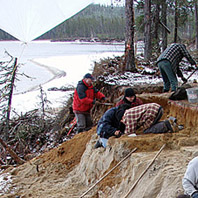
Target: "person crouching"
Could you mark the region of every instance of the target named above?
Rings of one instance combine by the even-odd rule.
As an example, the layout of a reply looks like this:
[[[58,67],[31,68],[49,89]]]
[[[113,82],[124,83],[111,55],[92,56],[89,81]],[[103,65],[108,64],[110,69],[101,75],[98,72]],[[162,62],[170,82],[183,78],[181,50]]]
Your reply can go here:
[[[125,125],[124,124],[120,122],[123,116],[125,111],[131,107],[131,106],[127,104],[123,104],[117,107],[113,107],[105,112],[104,114],[99,121],[97,127],[97,133],[100,138],[99,139],[96,143],[94,147],[95,148],[104,147],[104,149],[107,145],[108,139],[113,136],[118,137],[119,137],[123,134],[125,129]]]
[[[158,122],[162,116],[163,112],[163,108],[159,104],[155,103],[147,103],[149,104],[145,104],[131,108],[125,111],[124,115],[121,121],[122,122],[126,125],[125,132],[127,134],[134,134],[138,128],[143,127],[144,131],[144,133],[148,133],[147,132],[146,130],[150,128],[150,127]]]

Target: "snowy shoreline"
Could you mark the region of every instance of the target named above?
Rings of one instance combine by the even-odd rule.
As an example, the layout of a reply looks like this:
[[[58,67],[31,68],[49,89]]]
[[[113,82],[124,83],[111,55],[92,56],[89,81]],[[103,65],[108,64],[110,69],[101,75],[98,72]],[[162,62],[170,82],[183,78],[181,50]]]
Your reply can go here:
[[[110,52],[97,54],[87,55],[78,55],[58,56],[42,58],[36,58],[28,61],[40,68],[44,70],[42,75],[46,75],[44,76],[40,76],[34,80],[33,85],[26,90],[22,92],[15,92],[12,103],[12,109],[18,114],[25,113],[39,107],[40,99],[39,100],[40,91],[39,86],[41,85],[43,89],[47,96],[47,99],[52,103],[48,106],[53,109],[61,108],[69,98],[73,91],[65,91],[67,92],[59,91],[49,91],[50,88],[55,87],[59,88],[63,86],[65,87],[72,86],[76,86],[79,80],[83,78],[84,74],[89,72],[91,73],[93,69],[93,65],[94,61],[98,61],[102,58],[112,57],[122,55],[121,52],[114,53]],[[41,77],[45,78],[45,81],[41,81]]]

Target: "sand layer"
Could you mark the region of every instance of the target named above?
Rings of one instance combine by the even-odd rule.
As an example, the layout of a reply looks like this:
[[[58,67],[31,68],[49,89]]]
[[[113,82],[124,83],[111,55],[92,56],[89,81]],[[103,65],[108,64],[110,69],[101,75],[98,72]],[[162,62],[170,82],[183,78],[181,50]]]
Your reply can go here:
[[[197,134],[198,132],[197,121],[198,117],[196,105],[192,105],[185,101],[175,102],[167,100],[167,94],[150,94],[145,95],[139,95],[147,102],[153,101],[157,102],[163,106],[165,110],[162,120],[170,116],[175,116],[180,124],[184,125],[184,129],[175,133],[157,134],[142,134],[141,130],[136,137],[129,137],[125,134],[120,138],[110,138],[109,145],[106,149],[102,148],[94,149],[94,144],[97,142],[96,127],[87,132],[76,135],[74,138],[62,144],[57,148],[53,149],[34,159],[18,167],[8,169],[3,173],[4,179],[9,181],[3,192],[0,192],[0,197],[5,198],[15,198],[18,196],[21,198],[66,198],[81,197],[90,188],[84,197],[101,198],[123,198],[127,197],[140,198],[174,198],[181,193],[183,193],[182,184],[182,179],[188,163],[192,158],[198,155],[198,138]],[[138,149],[132,154],[116,168],[96,185],[93,185],[118,163],[128,155],[134,148]],[[163,145],[166,145],[157,158],[154,160],[157,153]],[[11,181],[8,179],[11,175]],[[138,179],[142,175],[141,180]]]

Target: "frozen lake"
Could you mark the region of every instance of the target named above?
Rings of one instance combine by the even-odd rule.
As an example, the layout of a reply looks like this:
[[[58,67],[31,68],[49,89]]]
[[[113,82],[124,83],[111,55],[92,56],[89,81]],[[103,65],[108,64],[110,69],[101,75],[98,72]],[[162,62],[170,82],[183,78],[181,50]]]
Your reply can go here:
[[[17,113],[23,113],[39,107],[38,105],[39,101],[39,85],[43,85],[42,86],[47,95],[48,100],[52,103],[52,108],[60,107],[62,103],[66,101],[69,96],[69,92],[52,91],[48,91],[48,88],[65,86],[70,85],[76,86],[77,82],[82,79],[84,74],[91,71],[93,67],[93,62],[99,60],[100,58],[111,57],[124,54],[124,44],[110,44],[94,43],[62,42],[36,41],[32,42],[27,45],[17,41],[0,41],[0,60],[4,60],[7,56],[5,56],[5,50],[14,57],[18,57],[18,63],[22,64],[19,69],[18,73],[24,73],[32,78],[27,78],[24,76],[19,76],[20,81],[17,81],[13,99],[12,106]]]

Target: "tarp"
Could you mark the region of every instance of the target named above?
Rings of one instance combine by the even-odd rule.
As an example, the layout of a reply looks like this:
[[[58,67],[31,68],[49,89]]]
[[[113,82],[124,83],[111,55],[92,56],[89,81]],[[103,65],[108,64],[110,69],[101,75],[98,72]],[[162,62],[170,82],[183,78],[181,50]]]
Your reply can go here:
[[[0,0],[0,28],[16,38],[21,41],[25,42],[29,42],[35,39],[48,31],[64,21],[77,13],[87,6],[92,3],[92,0]]]

